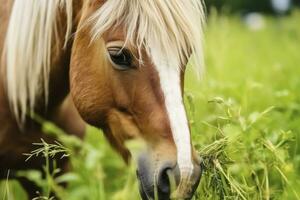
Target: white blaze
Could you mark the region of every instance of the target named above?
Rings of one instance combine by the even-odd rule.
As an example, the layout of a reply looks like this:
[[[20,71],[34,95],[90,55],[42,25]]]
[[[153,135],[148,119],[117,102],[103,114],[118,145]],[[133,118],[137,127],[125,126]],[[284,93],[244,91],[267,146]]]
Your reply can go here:
[[[156,66],[160,80],[161,88],[164,95],[165,100],[165,104],[167,111],[170,123],[172,133],[177,149],[177,161],[180,171],[181,179],[177,191],[181,193],[185,193],[188,188],[190,183],[190,179],[193,172],[193,168],[192,155],[190,135],[187,119],[182,97],[181,89],[180,72],[180,68],[171,64],[164,60],[160,60],[154,59],[154,63]]]

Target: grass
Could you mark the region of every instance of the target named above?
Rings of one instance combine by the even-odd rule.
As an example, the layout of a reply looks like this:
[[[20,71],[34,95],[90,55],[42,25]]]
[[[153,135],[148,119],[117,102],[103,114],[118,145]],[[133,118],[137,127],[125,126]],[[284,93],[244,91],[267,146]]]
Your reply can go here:
[[[215,12],[209,17],[206,35],[206,74],[200,83],[189,68],[187,73],[185,99],[191,125],[193,141],[196,148],[202,155],[205,170],[194,200],[205,199],[300,199],[300,101],[300,65],[300,11],[294,11],[292,15],[281,19],[265,17],[265,27],[258,31],[252,31],[245,26],[239,17],[231,16],[218,16]],[[43,142],[37,145],[37,151],[31,153],[32,159],[38,154],[48,158],[59,152],[70,157],[73,170],[67,174],[54,178],[45,165],[46,178],[42,179],[40,173],[35,171],[21,172],[19,176],[26,176],[40,185],[44,189],[40,199],[51,199],[50,189],[56,191],[59,197],[70,200],[86,199],[91,200],[106,199],[118,200],[139,199],[134,167],[127,167],[116,153],[111,149],[99,130],[90,127],[84,142],[80,141],[75,138],[63,135],[59,129],[50,123],[44,123],[45,132],[59,135],[61,143],[50,145]],[[0,186],[0,200],[26,200],[25,195],[18,183],[11,181],[1,181]],[[63,182],[69,183],[65,190],[58,185]]]

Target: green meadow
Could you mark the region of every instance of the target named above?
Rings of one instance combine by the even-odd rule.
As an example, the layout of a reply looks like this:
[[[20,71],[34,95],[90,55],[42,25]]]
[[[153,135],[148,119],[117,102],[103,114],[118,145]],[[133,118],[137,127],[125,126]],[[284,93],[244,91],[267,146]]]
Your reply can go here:
[[[264,26],[258,30],[252,30],[237,16],[221,16],[213,12],[208,19],[205,36],[205,71],[199,80],[189,64],[185,80],[185,101],[191,125],[193,142],[202,157],[204,172],[194,200],[235,199],[233,200],[274,199],[300,199],[300,20],[300,11],[295,11],[284,18],[264,16]],[[51,144],[36,144],[37,150],[31,153],[31,160],[38,156],[43,156],[47,160],[59,152],[70,158],[72,169],[69,173],[56,177],[60,169],[50,172],[47,164],[44,168],[46,175],[43,179],[41,173],[34,171],[20,172],[18,176],[24,176],[37,183],[43,190],[40,194],[40,200],[54,199],[49,192],[54,190],[59,198],[67,200],[139,200],[138,185],[135,174],[135,165],[126,166],[120,157],[112,149],[99,130],[89,127],[84,141],[63,134],[61,130],[48,122],[43,122],[45,133],[58,135],[61,143]],[[0,200],[27,200],[25,193],[17,182],[3,180],[0,184]],[[134,153],[138,148],[138,144],[129,144]],[[59,183],[68,183],[66,188],[61,187]]]

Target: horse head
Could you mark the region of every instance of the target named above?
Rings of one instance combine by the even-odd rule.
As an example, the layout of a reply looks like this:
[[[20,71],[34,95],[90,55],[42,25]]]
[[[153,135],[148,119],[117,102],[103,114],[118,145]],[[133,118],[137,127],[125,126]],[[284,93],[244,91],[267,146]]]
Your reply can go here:
[[[182,199],[189,199],[197,187],[201,173],[200,160],[192,146],[188,121],[183,102],[183,88],[185,67],[191,54],[195,55],[196,61],[201,62],[201,33],[202,5],[197,0],[181,1],[144,1],[132,0],[108,1],[91,4],[83,11],[75,38],[71,58],[70,76],[71,84],[71,93],[76,107],[85,121],[102,129],[110,142],[127,162],[130,157],[130,152],[125,145],[126,140],[140,138],[144,144],[138,159],[138,168],[137,175],[140,181],[140,189],[143,199],[167,199],[171,197]]]

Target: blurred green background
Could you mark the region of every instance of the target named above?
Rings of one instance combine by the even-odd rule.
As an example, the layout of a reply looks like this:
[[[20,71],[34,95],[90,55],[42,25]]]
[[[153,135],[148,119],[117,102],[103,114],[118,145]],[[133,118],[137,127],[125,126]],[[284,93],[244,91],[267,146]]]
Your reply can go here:
[[[212,8],[216,8],[220,11],[232,12],[236,13],[257,12],[262,12],[272,14],[274,14],[278,11],[274,7],[275,3],[277,5],[285,6],[283,5],[289,4],[289,10],[293,7],[299,6],[300,5],[300,1],[298,0],[205,0],[205,5],[206,3],[208,11]]]
[[[200,81],[194,76],[191,63],[186,74],[185,101],[192,130],[193,143],[203,158],[205,169],[202,179],[195,196],[193,200],[238,199],[289,200],[300,199],[300,55],[300,12],[297,7],[291,7],[278,16],[270,6],[269,1],[261,0],[210,0],[208,4],[209,13],[205,35],[205,55],[206,69]],[[135,166],[126,166],[120,157],[110,147],[100,131],[90,126],[84,141],[64,135],[59,129],[48,122],[44,122],[44,131],[49,134],[56,134],[59,138],[62,145],[41,144],[44,150],[42,155],[47,159],[50,152],[54,152],[61,150],[68,154],[72,164],[72,169],[69,173],[56,177],[49,172],[45,179],[37,171],[23,172],[18,176],[25,176],[34,181],[43,188],[39,199],[51,199],[50,190],[54,190],[61,199],[72,200],[139,200],[137,181],[135,175]],[[25,200],[27,196],[16,181],[1,181],[0,186],[0,199],[7,200]],[[67,189],[60,187],[58,183],[68,183]],[[249,11],[255,11],[256,14],[245,15]],[[135,144],[129,144],[134,152]]]

